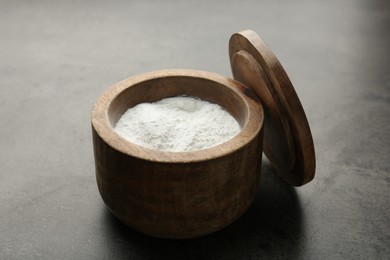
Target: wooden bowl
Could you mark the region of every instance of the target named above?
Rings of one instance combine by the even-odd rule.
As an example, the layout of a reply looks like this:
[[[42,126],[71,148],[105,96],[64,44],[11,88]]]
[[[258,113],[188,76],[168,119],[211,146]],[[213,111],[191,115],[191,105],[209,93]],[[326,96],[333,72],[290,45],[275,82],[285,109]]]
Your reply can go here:
[[[261,170],[264,109],[254,94],[240,83],[232,79],[208,72],[189,70],[166,70],[139,75],[120,82],[111,87],[97,100],[92,113],[92,127],[96,174],[99,191],[105,203],[120,220],[132,228],[148,235],[166,238],[190,238],[205,235],[224,228],[242,215],[254,199],[258,189]],[[153,102],[164,98],[181,95],[192,96],[218,104],[226,109],[239,123],[242,129],[238,135],[223,144],[203,150],[184,152],[167,152],[149,149],[130,142],[118,135],[113,129],[122,114],[129,108],[144,102]]]

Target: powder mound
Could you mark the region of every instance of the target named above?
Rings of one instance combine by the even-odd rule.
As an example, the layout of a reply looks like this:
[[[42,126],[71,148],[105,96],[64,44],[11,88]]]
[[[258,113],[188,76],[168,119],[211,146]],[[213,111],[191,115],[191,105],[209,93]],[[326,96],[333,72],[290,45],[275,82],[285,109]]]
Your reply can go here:
[[[241,129],[237,121],[225,110],[221,106],[196,98],[184,96],[178,96],[176,97],[166,98],[153,103],[141,103],[127,110],[122,116],[116,125],[115,130],[121,136],[133,143],[152,149],[177,152],[184,151],[191,151],[204,149],[224,143],[239,133]]]

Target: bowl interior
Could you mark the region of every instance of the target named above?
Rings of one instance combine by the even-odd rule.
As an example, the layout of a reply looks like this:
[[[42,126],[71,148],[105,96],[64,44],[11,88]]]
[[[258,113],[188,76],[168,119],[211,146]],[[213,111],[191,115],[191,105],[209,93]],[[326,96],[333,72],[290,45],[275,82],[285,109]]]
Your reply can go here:
[[[177,76],[163,77],[150,79],[139,82],[125,89],[116,96],[112,101],[108,110],[108,119],[113,129],[122,115],[130,108],[138,104],[148,102],[155,102],[164,98],[186,95],[199,98],[220,105],[225,109],[235,118],[243,129],[248,120],[249,114],[249,109],[243,98],[234,89],[219,82],[204,78],[197,77],[181,76]]]

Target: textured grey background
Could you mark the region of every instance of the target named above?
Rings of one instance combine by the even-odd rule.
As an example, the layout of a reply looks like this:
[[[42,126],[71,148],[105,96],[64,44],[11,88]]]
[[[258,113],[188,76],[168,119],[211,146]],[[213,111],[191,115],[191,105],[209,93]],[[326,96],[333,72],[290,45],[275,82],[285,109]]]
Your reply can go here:
[[[44,1],[2,1],[0,8],[0,259],[7,259],[255,259],[389,259],[390,249],[390,188],[390,89],[390,1],[369,0],[291,1]],[[151,238],[126,228],[109,213],[98,194],[94,173],[90,125],[90,111],[95,100],[108,86],[120,80],[142,72],[171,68],[190,68],[210,71],[231,76],[226,45],[231,34],[247,28],[257,31],[275,52],[288,72],[306,110],[314,137],[317,155],[317,170],[315,180],[302,188],[290,188],[274,175],[265,160],[261,188],[253,207],[233,225],[215,234],[194,240],[174,241]]]

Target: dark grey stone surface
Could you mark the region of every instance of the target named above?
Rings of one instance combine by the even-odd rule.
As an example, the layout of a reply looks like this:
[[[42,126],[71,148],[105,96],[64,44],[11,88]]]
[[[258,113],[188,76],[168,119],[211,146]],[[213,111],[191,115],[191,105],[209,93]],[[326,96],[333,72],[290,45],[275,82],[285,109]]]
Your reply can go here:
[[[0,6],[0,259],[272,259],[390,259],[390,178],[390,2],[385,0],[277,1],[65,1],[13,1],[1,0]],[[274,175],[265,160],[261,188],[254,204],[244,216],[231,226],[215,234],[194,240],[174,241],[151,238],[126,228],[111,215],[100,198],[95,181],[90,128],[90,111],[95,100],[108,86],[120,80],[142,72],[171,68],[190,68],[210,71],[231,76],[226,45],[231,34],[247,28],[257,31],[275,52],[288,72],[304,105],[312,128],[317,154],[317,170],[315,179],[308,185],[298,188],[290,188]]]

